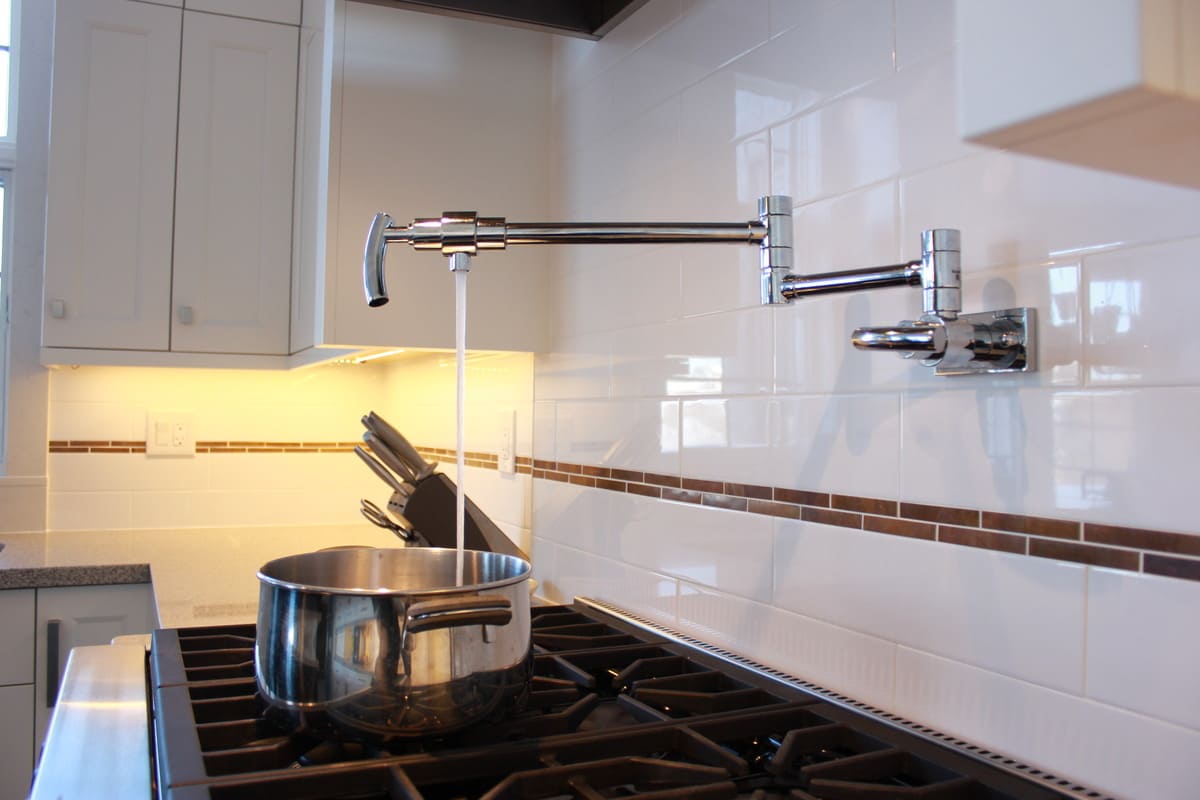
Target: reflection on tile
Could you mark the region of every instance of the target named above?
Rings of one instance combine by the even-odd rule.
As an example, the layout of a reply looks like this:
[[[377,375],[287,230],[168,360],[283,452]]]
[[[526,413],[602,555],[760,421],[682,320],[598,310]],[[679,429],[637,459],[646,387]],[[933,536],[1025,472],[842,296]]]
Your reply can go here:
[[[779,397],[774,399],[770,457],[757,477],[764,478],[769,485],[873,497],[895,498],[899,492],[900,452],[900,401],[895,395],[887,394],[841,396]]]
[[[901,180],[902,230],[949,227],[963,230],[963,263],[965,268],[1033,262],[1049,258],[1068,258],[1090,248],[1114,247],[1196,235],[1200,216],[1200,192],[1138,179],[1005,152],[988,152],[919,173]]]
[[[769,309],[757,308],[738,312],[691,318],[664,325],[620,331],[613,333],[613,395],[619,397],[674,396],[696,394],[749,394],[765,392],[770,388],[772,350]]]
[[[677,400],[612,400],[588,402],[558,402],[557,407],[556,446],[553,460],[673,474],[679,473],[679,413]]]
[[[681,424],[682,453],[680,474],[691,477],[732,482],[761,482],[757,479],[765,474],[764,466],[770,452],[768,399],[764,398],[723,398],[723,399],[683,401]]]
[[[1200,382],[1200,370],[1191,354],[1196,351],[1198,333],[1189,325],[1180,323],[1193,313],[1191,300],[1200,288],[1200,275],[1195,267],[1200,258],[1200,239],[1190,239],[1172,243],[1091,255],[1084,258],[1086,318],[1086,353],[1089,383],[1098,384],[1195,384]]]

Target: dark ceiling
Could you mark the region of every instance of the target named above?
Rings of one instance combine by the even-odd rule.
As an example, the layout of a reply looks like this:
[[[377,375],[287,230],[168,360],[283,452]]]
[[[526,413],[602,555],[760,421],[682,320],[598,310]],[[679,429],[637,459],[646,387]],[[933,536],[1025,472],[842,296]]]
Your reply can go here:
[[[360,0],[378,5],[412,9],[456,16],[487,19],[499,23],[533,28],[568,35],[597,40],[649,0]]]

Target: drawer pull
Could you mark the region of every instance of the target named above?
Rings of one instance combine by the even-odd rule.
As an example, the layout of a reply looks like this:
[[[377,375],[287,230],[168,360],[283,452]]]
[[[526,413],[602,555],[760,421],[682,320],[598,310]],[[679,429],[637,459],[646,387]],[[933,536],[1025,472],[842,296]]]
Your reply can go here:
[[[47,620],[46,673],[46,708],[53,708],[56,704],[61,677],[60,654],[60,638],[62,622],[60,619]]]

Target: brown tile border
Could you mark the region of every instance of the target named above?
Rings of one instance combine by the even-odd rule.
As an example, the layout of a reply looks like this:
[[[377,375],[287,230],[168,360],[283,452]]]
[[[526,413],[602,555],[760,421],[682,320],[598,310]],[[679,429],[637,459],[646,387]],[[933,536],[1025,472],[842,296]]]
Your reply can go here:
[[[516,473],[580,486],[745,513],[825,524],[847,529],[939,542],[1189,580],[1200,581],[1200,534],[1160,531],[963,508],[954,508],[882,499],[652,473],[605,466],[549,461],[520,456],[515,458]],[[359,442],[306,442],[210,441],[197,441],[197,453],[323,453],[352,451]],[[145,441],[111,440],[50,440],[49,453],[145,453]],[[468,466],[497,470],[498,454],[482,452],[463,453]],[[457,456],[452,449],[416,447],[425,458],[449,462]]]
[[[648,473],[612,468],[610,480],[596,479],[595,488],[745,513],[832,525],[851,532],[855,530],[992,550],[1016,555],[1065,561],[1184,579],[1200,581],[1200,535],[1136,529],[965,508],[954,508],[848,495]],[[552,469],[542,472],[534,469],[534,478],[567,481],[570,474],[593,473],[594,467],[535,461],[534,465],[549,464]],[[565,465],[578,470],[572,473],[561,471]]]

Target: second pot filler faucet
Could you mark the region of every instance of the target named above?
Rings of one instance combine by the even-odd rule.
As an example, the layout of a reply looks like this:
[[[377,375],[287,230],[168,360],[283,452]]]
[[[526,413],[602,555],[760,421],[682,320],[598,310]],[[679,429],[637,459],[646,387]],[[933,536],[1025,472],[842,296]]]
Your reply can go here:
[[[436,250],[449,257],[451,270],[469,269],[469,258],[481,251],[521,244],[633,244],[742,243],[760,247],[760,295],[763,304],[786,304],[799,297],[904,285],[922,287],[923,313],[919,318],[888,327],[865,327],[854,330],[851,341],[856,348],[894,351],[934,368],[939,376],[1031,371],[1035,370],[1035,309],[1015,308],[961,315],[961,238],[958,229],[931,229],[921,233],[921,258],[907,263],[806,275],[793,275],[792,202],[789,196],[773,195],[758,198],[758,220],[732,223],[660,222],[510,223],[499,217],[480,217],[474,212],[444,212],[440,218],[418,218],[406,226],[397,226],[387,213],[376,214],[368,233],[364,255],[364,286],[368,303],[372,307],[387,303],[384,260],[387,244],[406,243],[418,250]]]

